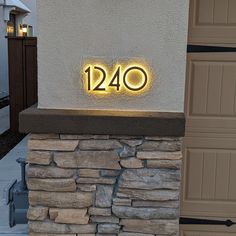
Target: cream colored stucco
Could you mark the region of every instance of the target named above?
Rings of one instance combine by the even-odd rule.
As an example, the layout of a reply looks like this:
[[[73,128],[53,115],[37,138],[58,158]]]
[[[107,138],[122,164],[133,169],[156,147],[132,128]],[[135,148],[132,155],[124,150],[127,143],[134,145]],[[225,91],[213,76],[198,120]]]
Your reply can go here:
[[[172,111],[183,111],[186,58],[188,9],[188,0],[37,0],[38,16],[38,30],[39,98],[39,108],[78,109],[94,109]],[[80,71],[83,60],[94,57],[109,61],[111,59],[115,61],[124,58],[138,58],[145,61],[152,69],[154,77],[153,87],[144,96],[112,96],[104,98],[89,96],[83,91],[82,80]]]

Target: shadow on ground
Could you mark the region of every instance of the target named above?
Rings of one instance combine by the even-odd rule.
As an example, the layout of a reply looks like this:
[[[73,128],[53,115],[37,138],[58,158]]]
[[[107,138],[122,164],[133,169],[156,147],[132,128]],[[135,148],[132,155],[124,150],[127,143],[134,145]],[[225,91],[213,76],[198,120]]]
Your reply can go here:
[[[22,134],[19,134],[17,135],[13,133],[9,130],[0,135],[0,160],[13,148],[27,135]]]

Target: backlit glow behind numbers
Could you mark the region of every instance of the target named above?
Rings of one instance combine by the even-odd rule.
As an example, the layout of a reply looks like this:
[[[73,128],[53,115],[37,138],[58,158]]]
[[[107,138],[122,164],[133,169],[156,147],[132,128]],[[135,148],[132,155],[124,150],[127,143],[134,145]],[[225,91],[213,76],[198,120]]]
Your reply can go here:
[[[108,94],[131,93],[134,95],[138,95],[148,90],[150,86],[150,75],[148,69],[141,65],[137,63],[137,64],[133,63],[129,65],[116,65],[111,68],[105,65],[96,63],[84,65],[83,70],[84,89],[90,94]]]

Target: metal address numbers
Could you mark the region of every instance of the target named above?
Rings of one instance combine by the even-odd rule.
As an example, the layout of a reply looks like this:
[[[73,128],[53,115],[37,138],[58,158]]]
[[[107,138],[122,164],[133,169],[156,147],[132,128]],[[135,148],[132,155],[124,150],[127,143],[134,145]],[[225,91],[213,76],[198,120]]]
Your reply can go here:
[[[123,66],[119,65],[110,70],[105,66],[96,64],[94,65],[88,65],[84,67],[83,73],[85,88],[89,93],[97,93],[95,94],[102,93],[115,93],[123,91],[133,93],[137,93],[141,92],[147,88],[149,81],[149,77],[148,70],[144,67],[140,65],[135,65],[135,64]]]

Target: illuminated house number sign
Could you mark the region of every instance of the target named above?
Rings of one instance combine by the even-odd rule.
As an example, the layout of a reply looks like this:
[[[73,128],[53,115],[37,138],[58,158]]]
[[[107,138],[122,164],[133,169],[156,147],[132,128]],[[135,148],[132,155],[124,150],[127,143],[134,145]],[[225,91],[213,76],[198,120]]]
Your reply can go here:
[[[86,91],[90,94],[106,94],[125,93],[129,94],[136,95],[140,94],[146,91],[150,88],[150,81],[151,83],[150,73],[147,67],[137,63],[128,64],[124,65],[120,64],[113,65],[111,68],[103,64],[93,63],[95,64],[87,64],[83,66],[83,73],[84,87]]]

